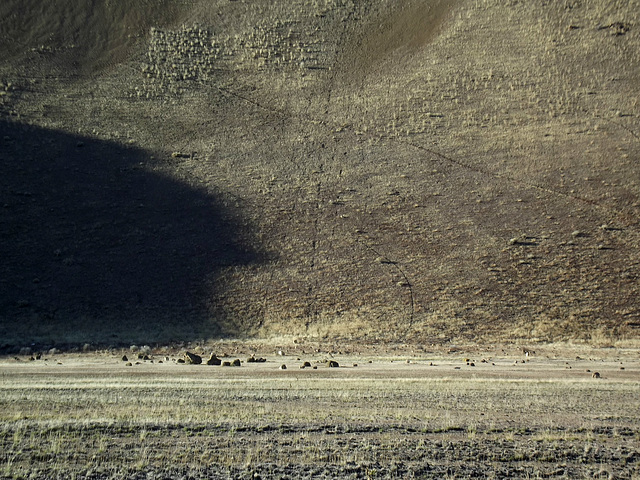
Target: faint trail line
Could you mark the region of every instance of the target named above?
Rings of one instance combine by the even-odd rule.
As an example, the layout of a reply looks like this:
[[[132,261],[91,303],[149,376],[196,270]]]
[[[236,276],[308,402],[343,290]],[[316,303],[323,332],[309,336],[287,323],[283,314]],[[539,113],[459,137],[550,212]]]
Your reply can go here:
[[[610,119],[604,119],[604,120],[617,126],[623,129],[632,135],[636,140],[640,141],[640,136],[637,134],[631,129],[625,125],[623,124]]]
[[[403,144],[428,153],[442,160],[461,168],[498,179],[506,180],[512,183],[543,192],[549,195],[584,203],[609,214],[613,214],[619,217],[625,218],[629,217],[629,213],[611,206],[603,205],[597,201],[576,195],[563,192],[507,175],[492,171],[488,169],[466,163],[424,146],[406,139],[372,134],[368,134],[368,138],[380,137],[392,142]],[[258,107],[285,120],[295,118],[304,123],[322,125],[327,128],[334,129],[340,126],[339,123],[321,118],[315,118],[310,115],[291,115],[277,109],[266,106],[261,103],[250,98],[223,87],[215,86],[219,91]],[[640,136],[627,127],[612,120],[607,120],[628,132],[635,138],[640,141]],[[629,222],[624,222],[629,226]]]
[[[621,217],[625,217],[629,215],[628,213],[609,206],[603,205],[594,200],[576,195],[566,193],[546,187],[540,185],[535,183],[525,181],[511,176],[499,173],[483,168],[465,163],[413,142],[402,140],[404,139],[390,139],[390,140],[407,145],[426,152],[439,158],[447,162],[471,171],[499,179],[503,179],[513,183],[544,192],[550,195],[572,200],[576,200],[585,203],[603,211],[616,214]]]
[[[415,299],[412,284],[404,271],[400,266],[398,262],[391,260],[385,255],[383,255],[374,248],[366,243],[356,236],[356,242],[363,246],[367,249],[372,252],[378,257],[383,259],[382,264],[393,266],[400,274],[404,279],[410,294],[410,300],[409,321],[404,333],[405,335],[414,324],[415,304]]]
[[[221,92],[227,95],[241,100],[257,107],[284,119],[292,116],[280,110],[276,109],[272,107],[266,106],[259,102],[248,97],[233,91],[227,88],[215,85],[214,87]]]

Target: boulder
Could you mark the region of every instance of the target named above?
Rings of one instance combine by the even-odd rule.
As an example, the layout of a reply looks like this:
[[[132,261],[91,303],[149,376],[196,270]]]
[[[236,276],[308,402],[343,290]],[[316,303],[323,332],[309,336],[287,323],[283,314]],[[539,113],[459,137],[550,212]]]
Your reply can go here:
[[[218,366],[221,365],[222,361],[214,354],[212,353],[206,363],[208,365],[214,365]]]
[[[184,357],[185,355],[185,362],[191,364],[198,365],[202,363],[202,357],[196,354],[186,351]]]
[[[337,368],[339,367],[339,363],[336,361],[332,360],[327,362],[328,366],[328,367],[333,368]]]
[[[239,359],[235,359],[232,363],[232,366],[239,367],[241,366],[241,361]]]

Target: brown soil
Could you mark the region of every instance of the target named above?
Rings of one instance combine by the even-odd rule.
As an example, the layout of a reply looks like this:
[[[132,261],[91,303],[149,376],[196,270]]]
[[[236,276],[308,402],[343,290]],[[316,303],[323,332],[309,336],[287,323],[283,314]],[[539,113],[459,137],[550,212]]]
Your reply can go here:
[[[430,344],[577,341],[597,346],[632,344],[639,336],[640,188],[638,180],[640,8],[625,2],[511,2],[491,0],[259,2],[194,0],[186,2],[80,2],[2,2],[0,12],[0,138],[0,350],[91,343],[108,347],[221,338],[266,338],[292,336],[323,341]]]

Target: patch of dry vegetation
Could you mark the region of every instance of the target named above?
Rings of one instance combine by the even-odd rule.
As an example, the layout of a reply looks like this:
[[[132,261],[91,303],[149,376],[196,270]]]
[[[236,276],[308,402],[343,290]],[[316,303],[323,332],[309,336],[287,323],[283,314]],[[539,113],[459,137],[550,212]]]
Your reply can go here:
[[[605,474],[628,477],[638,475],[637,459],[640,454],[638,418],[637,358],[624,359],[625,371],[620,371],[618,359],[553,360],[534,357],[531,361],[514,367],[512,357],[497,356],[471,367],[462,357],[415,356],[408,362],[377,357],[350,368],[352,357],[337,357],[342,367],[279,371],[279,362],[302,363],[291,357],[233,368],[148,362],[127,368],[117,354],[98,358],[58,355],[47,364],[3,360],[0,400],[0,475],[4,478],[37,478],[64,477],[119,478],[153,474],[176,479],[184,475],[211,478],[258,474],[264,478],[295,477],[398,476],[419,475],[423,478],[440,478],[444,475],[485,477],[491,475],[521,478],[540,476],[577,478]],[[597,366],[604,378],[593,380],[583,366]],[[314,364],[322,358],[307,356]],[[570,363],[577,371],[564,368]]]

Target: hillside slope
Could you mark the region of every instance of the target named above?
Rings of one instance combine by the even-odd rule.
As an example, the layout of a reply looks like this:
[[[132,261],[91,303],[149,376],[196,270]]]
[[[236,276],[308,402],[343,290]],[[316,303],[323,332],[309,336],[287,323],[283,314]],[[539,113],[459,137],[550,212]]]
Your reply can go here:
[[[640,155],[640,3],[636,1],[389,0],[243,1],[192,0],[181,2],[137,2],[135,9],[119,2],[32,2],[29,17],[16,22],[16,1],[4,2],[0,10],[1,79],[3,212],[2,331],[6,343],[83,341],[109,343],[206,338],[287,335],[375,342],[528,341],[582,340],[596,342],[637,339],[640,334],[639,269]],[[106,193],[88,203],[85,183]],[[44,244],[36,241],[40,228],[51,233]],[[43,171],[53,172],[48,182],[39,182]]]

